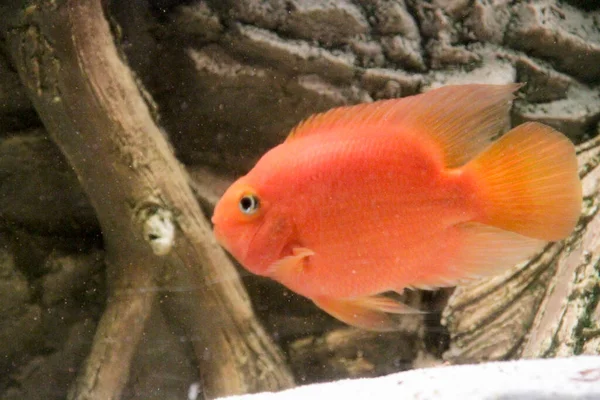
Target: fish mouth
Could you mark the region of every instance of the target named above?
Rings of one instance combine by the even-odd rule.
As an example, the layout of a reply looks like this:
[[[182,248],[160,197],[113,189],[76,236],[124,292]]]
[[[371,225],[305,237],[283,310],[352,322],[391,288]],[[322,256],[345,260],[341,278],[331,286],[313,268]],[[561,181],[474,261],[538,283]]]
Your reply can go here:
[[[225,235],[220,228],[219,224],[215,224],[215,218],[214,216],[210,219],[213,223],[213,228],[212,233],[218,244],[237,260],[245,260],[255,241],[255,239],[263,225],[264,221],[260,222],[256,229],[250,231],[241,229],[243,230],[233,235]]]
[[[214,225],[213,230],[213,235],[219,245],[229,251],[229,250],[226,245],[226,240],[225,242],[224,238],[217,225]]]

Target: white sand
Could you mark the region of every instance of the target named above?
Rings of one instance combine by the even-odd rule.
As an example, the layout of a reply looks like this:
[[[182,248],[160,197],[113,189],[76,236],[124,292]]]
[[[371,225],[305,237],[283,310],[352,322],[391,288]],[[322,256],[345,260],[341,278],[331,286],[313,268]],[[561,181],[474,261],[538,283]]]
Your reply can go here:
[[[408,371],[377,378],[347,380],[303,386],[277,393],[266,393],[229,397],[228,400],[298,400],[333,399],[356,400],[361,399],[374,400],[395,399],[400,400],[411,399],[428,400],[438,399],[467,400],[474,399],[517,400],[551,400],[600,399],[600,356],[581,356],[571,358],[498,362],[475,365],[449,366]]]

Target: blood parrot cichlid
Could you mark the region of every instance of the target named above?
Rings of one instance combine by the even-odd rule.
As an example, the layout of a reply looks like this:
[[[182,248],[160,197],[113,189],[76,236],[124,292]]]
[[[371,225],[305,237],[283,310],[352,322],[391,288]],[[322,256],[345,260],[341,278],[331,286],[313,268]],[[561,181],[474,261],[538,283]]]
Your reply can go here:
[[[524,259],[546,242],[563,239],[573,230],[579,217],[582,197],[574,146],[564,135],[543,124],[531,122],[518,126],[494,141],[506,122],[514,92],[520,84],[448,86],[410,97],[337,108],[311,117],[294,128],[285,142],[266,153],[249,173],[232,184],[217,204],[212,218],[216,238],[244,267],[253,273],[271,278],[311,300],[329,314],[351,325],[372,330],[393,330],[396,326],[390,315],[411,312],[407,306],[381,294],[390,291],[401,292],[406,288],[432,288],[453,286],[465,281],[499,273]]]

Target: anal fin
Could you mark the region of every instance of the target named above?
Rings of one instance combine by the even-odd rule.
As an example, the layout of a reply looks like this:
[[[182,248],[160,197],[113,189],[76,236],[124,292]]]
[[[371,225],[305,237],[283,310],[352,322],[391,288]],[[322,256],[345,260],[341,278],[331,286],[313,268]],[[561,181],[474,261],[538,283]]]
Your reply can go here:
[[[367,330],[384,332],[398,330],[399,326],[397,322],[389,314],[420,314],[422,312],[390,298],[382,296],[367,296],[358,298],[346,299],[339,299],[328,297],[321,297],[313,299],[314,303],[323,310],[341,321],[353,326]]]
[[[409,283],[406,287],[431,290],[437,288],[454,286],[471,281],[500,274],[512,268],[518,263],[526,260],[542,249],[546,242],[508,231],[475,222],[457,224],[453,229],[460,240],[457,250],[444,265],[433,265],[428,269],[429,273]]]

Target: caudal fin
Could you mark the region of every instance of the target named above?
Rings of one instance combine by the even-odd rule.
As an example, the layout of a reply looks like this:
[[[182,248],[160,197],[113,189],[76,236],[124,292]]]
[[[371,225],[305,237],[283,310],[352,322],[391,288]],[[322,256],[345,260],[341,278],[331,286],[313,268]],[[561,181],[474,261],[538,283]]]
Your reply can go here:
[[[574,228],[581,212],[582,192],[574,146],[565,136],[548,126],[539,123],[529,122],[514,128],[465,166],[465,172],[473,173],[476,179],[483,210],[479,222],[533,238],[549,241],[554,241],[562,239],[569,235]]]

